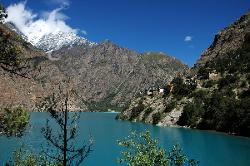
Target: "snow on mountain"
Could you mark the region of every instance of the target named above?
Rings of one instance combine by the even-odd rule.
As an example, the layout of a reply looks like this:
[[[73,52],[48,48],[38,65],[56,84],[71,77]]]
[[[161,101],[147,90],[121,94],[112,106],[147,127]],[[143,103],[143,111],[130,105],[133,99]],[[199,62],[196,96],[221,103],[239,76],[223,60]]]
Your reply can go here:
[[[51,33],[40,37],[40,35],[37,35],[37,37],[31,38],[29,38],[22,33],[13,23],[9,22],[5,24],[11,29],[21,36],[25,41],[29,42],[34,46],[47,52],[50,52],[58,50],[63,47],[71,47],[74,45],[78,45],[90,47],[91,47],[98,44],[90,41],[85,38],[77,36],[75,33],[71,32],[62,32],[60,31],[56,33]]]
[[[91,47],[97,44],[97,43],[92,42],[82,37],[77,36],[75,33],[69,32],[70,33],[63,32],[59,32],[57,33],[53,33],[46,35],[45,35],[42,37],[40,39],[37,43],[34,43],[35,46],[47,52],[50,52],[58,50],[63,47],[70,47],[74,45],[80,45],[84,46]],[[31,43],[33,42],[31,41],[30,41]]]

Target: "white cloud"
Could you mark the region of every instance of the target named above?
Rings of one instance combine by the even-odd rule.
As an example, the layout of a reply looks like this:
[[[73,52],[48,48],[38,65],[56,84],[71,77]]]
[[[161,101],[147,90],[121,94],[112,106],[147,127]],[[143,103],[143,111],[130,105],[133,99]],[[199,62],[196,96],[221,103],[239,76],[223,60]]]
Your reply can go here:
[[[87,31],[83,30],[81,30],[81,32],[83,35],[87,35]]]
[[[78,31],[79,30],[73,28],[68,25],[67,25],[65,21],[68,17],[62,13],[63,7],[58,8],[53,10],[49,12],[43,12],[42,16],[40,17],[39,18],[37,14],[30,10],[26,9],[26,2],[21,2],[17,4],[13,4],[8,7],[7,8],[8,17],[6,21],[14,23],[19,30],[25,35],[26,35],[28,39],[32,44],[36,44],[42,36],[52,33],[54,34],[60,31],[64,32],[68,32],[77,33]],[[55,1],[65,3],[65,4],[70,1],[67,0],[52,0]]]
[[[191,42],[193,38],[190,36],[185,36],[184,41],[187,42]]]
[[[70,5],[70,0],[49,0],[49,3],[52,3],[57,5],[68,6]]]

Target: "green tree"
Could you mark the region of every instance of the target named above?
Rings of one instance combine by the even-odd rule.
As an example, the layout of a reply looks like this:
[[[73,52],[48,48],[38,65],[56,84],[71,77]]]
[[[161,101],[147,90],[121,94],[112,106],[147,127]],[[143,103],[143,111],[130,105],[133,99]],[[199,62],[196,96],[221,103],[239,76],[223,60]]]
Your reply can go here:
[[[18,75],[23,77],[27,77],[27,71],[28,65],[26,61],[21,57],[22,49],[17,43],[17,42],[19,39],[19,37],[15,34],[13,33],[9,30],[3,25],[2,24],[4,19],[8,16],[3,5],[0,2],[0,68],[6,71],[11,74]]]
[[[129,166],[181,166],[185,164],[185,163],[189,163],[190,165],[194,165],[198,163],[197,161],[192,159],[190,160],[188,159],[181,149],[179,145],[177,145],[173,146],[172,150],[168,153],[163,149],[160,147],[158,141],[152,138],[149,131],[140,133],[134,132],[132,132],[130,136],[129,136],[123,140],[118,141],[118,145],[123,147],[127,149],[121,152],[122,156],[121,158],[118,158],[118,163],[123,163]]]
[[[24,108],[18,107],[16,108],[3,108],[1,111],[2,116],[0,118],[0,131],[2,132],[9,137],[12,136],[14,136],[21,137],[26,129],[29,122],[30,116],[30,115]]]
[[[46,148],[48,149],[44,153],[51,159],[56,162],[60,163],[64,166],[74,165],[79,166],[83,161],[89,154],[93,150],[91,149],[93,142],[91,137],[88,144],[84,144],[80,147],[76,147],[75,140],[78,132],[77,127],[77,122],[80,116],[80,113],[73,113],[69,114],[69,96],[70,92],[68,90],[65,94],[61,89],[59,95],[52,95],[51,97],[47,97],[42,106],[43,110],[49,112],[51,117],[56,123],[59,127],[59,131],[52,129],[51,125],[48,119],[46,125],[41,131],[50,146]]]
[[[49,161],[47,157],[42,154],[40,155],[35,154],[37,153],[33,153],[27,150],[26,150],[22,147],[20,147],[13,153],[12,160],[5,164],[5,166],[62,166],[62,164],[58,163],[53,163]]]
[[[1,3],[0,1],[0,24],[4,22],[3,21],[6,17],[7,19],[7,15],[8,16],[4,7]]]

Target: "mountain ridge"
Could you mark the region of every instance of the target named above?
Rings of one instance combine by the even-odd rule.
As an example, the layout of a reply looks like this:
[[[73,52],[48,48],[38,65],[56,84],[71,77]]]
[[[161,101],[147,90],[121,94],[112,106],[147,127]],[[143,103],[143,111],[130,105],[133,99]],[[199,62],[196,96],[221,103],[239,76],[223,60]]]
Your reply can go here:
[[[65,79],[70,77],[71,81],[70,86],[74,88],[78,94],[78,98],[75,98],[75,108],[81,108],[82,110],[101,111],[106,111],[111,108],[120,110],[127,105],[131,98],[150,86],[151,85],[159,86],[165,82],[167,82],[178,73],[183,73],[188,67],[176,59],[166,56],[161,53],[148,53],[147,58],[144,58],[145,54],[138,53],[127,48],[123,48],[109,41],[103,41],[102,43],[89,46],[84,45],[84,42],[79,44],[72,44],[66,45],[46,54],[43,50],[38,50],[25,40],[20,45],[26,44],[33,47],[33,51],[24,49],[24,52],[28,52],[32,59],[31,64],[34,68],[36,75],[32,76],[35,82],[41,87],[40,91],[44,91],[42,98],[50,94],[55,92],[56,86]],[[27,106],[30,110],[34,110],[38,101],[37,102],[33,102]],[[30,101],[19,94],[16,101]],[[13,83],[11,81],[4,84],[3,89]],[[9,86],[9,91],[13,88],[20,91],[19,86],[13,87]],[[42,54],[37,57],[35,52],[39,52]],[[25,92],[30,93],[27,86]],[[22,82],[22,78],[18,78],[20,83]],[[102,107],[97,107],[101,105],[105,105]],[[151,58],[153,57],[158,57],[155,59]],[[7,99],[5,103],[9,103]],[[37,98],[36,94],[33,95]],[[34,58],[32,55],[34,52]],[[47,47],[46,43],[44,46]],[[12,100],[9,104],[11,105]],[[49,42],[54,40],[49,40]]]

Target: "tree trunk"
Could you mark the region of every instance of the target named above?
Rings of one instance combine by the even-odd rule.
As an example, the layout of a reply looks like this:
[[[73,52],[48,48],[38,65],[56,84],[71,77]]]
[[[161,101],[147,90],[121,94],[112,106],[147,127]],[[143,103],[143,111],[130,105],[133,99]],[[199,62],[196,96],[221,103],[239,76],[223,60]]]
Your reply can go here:
[[[67,166],[67,127],[68,113],[68,107],[67,109],[68,103],[68,94],[66,94],[65,107],[65,114],[64,119],[65,117],[64,122],[65,120],[64,127],[64,149],[63,164],[65,166]]]

